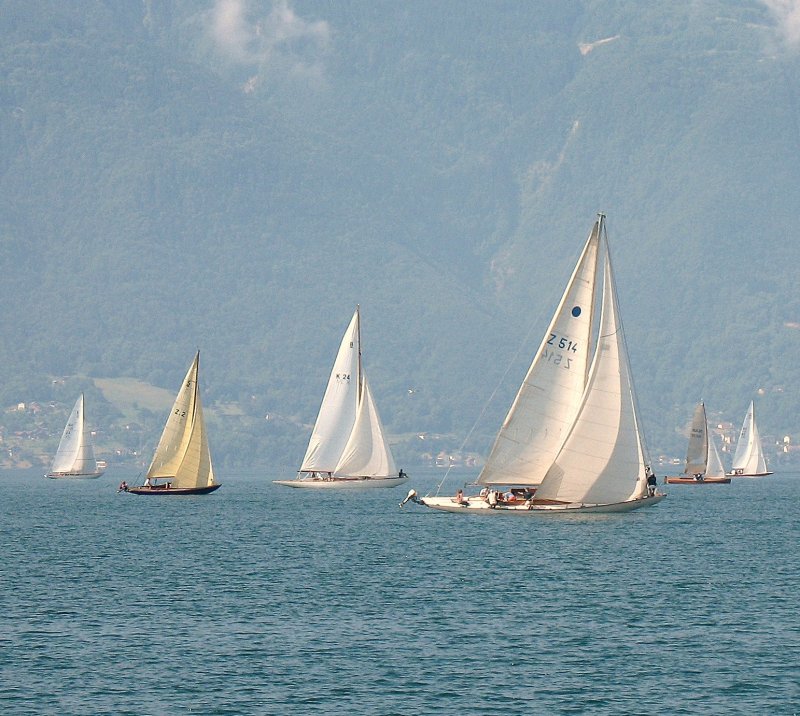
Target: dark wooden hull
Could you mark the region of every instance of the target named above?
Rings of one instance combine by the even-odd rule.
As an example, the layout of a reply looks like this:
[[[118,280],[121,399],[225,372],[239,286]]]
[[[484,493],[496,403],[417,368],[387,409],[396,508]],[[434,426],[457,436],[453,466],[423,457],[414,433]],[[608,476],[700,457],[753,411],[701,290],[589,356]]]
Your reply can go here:
[[[668,484],[691,484],[695,485],[714,484],[730,484],[731,480],[730,477],[712,478],[705,478],[701,480],[698,480],[692,477],[684,477],[677,476],[673,477],[666,477],[664,481]]]
[[[130,487],[127,492],[138,495],[199,495],[211,493],[221,487],[221,483],[208,486],[193,488],[173,488],[151,487]]]

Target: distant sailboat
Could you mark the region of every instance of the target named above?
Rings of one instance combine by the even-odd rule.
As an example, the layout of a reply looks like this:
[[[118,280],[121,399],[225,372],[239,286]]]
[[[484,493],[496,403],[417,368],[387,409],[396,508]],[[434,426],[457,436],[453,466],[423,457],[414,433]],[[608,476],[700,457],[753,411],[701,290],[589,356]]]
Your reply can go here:
[[[635,395],[616,294],[603,214],[599,214],[544,338],[504,422],[478,480],[486,494],[469,497],[409,497],[431,508],[447,511],[528,514],[551,514],[567,512],[624,512],[655,504],[664,498],[655,488],[638,416]],[[602,309],[594,348],[592,352],[593,308],[602,283]],[[510,486],[512,495],[507,501],[495,487]],[[603,279],[598,276],[598,259],[602,249],[604,258]]]
[[[172,495],[207,494],[222,486],[215,482],[203,413],[198,381],[199,350],[190,366],[170,413],[146,476],[144,486],[128,488],[129,493],[141,495]]]
[[[106,471],[99,466],[95,457],[90,435],[85,428],[84,401],[84,396],[82,393],[76,402],[65,427],[50,471],[45,477],[57,479],[65,478],[78,479],[94,479],[99,477]]]
[[[773,474],[767,467],[754,414],[754,402],[751,401],[741,429],[732,464],[731,476],[738,477],[758,477]]]
[[[401,484],[409,478],[402,470],[398,474],[363,367],[361,356],[360,311],[357,307],[339,348],[306,453],[296,478],[291,480],[274,480],[275,484],[301,488],[388,488]]]
[[[704,403],[700,402],[695,409],[692,421],[684,471],[682,476],[667,477],[664,481],[670,484],[729,484],[731,480],[726,474],[712,436],[708,430],[707,418]]]

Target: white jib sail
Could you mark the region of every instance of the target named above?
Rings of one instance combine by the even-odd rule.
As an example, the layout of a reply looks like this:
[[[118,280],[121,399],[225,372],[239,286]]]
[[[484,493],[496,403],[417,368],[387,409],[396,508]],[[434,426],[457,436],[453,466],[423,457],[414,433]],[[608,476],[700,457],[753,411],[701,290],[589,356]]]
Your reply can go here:
[[[767,472],[766,461],[764,457],[754,415],[754,404],[752,400],[743,423],[732,464],[733,472],[739,471],[744,474],[759,474]]]
[[[604,278],[603,302],[598,343],[582,404],[571,431],[536,494],[536,498],[590,504],[605,504],[616,503],[640,496],[645,479],[645,462],[640,438],[628,358],[614,288],[610,259],[606,254]]]
[[[365,375],[362,370],[362,395],[352,432],[338,464],[335,469],[334,474],[341,477],[350,476],[384,477],[397,475],[395,463],[385,436],[382,424]]]
[[[709,453],[709,445],[706,413],[703,401],[696,406],[692,419],[684,471],[684,475],[691,476],[706,473]]]
[[[709,433],[708,440],[708,456],[707,467],[705,473],[705,478],[720,478],[725,477],[725,470],[715,444],[713,436]]]
[[[359,362],[359,310],[356,309],[338,350],[314,428],[300,470],[307,471],[333,472],[339,462],[352,432],[355,421],[358,402]]]
[[[81,393],[75,404],[63,432],[51,469],[51,473],[78,474],[93,474],[98,471],[93,449],[89,435],[85,428],[84,405],[84,395]]]
[[[590,350],[599,240],[602,224],[602,218],[595,223],[572,275],[537,353],[498,434],[486,463],[478,479],[480,484],[515,484],[536,485],[541,482],[551,465],[572,423],[585,387]]]
[[[150,479],[164,478],[169,479],[174,488],[204,487],[214,484],[214,477],[198,385],[199,351],[190,366],[167,421],[147,474]]]

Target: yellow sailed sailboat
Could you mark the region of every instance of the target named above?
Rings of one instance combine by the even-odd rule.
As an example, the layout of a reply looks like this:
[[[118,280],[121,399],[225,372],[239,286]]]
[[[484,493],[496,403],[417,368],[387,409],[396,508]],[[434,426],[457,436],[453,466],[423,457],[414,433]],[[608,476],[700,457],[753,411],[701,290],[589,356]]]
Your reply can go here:
[[[219,488],[220,484],[215,482],[198,386],[199,350],[187,373],[168,418],[142,487],[130,487],[129,492],[139,495],[172,495],[207,494]]]

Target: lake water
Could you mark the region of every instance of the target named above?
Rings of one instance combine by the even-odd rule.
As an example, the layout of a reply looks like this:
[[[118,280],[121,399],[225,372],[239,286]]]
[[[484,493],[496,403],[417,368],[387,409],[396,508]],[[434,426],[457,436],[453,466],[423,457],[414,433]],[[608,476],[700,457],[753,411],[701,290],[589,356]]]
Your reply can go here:
[[[413,505],[397,508],[408,487],[429,489],[440,475],[413,476],[407,487],[358,493],[298,491],[273,486],[263,474],[222,476],[223,488],[210,496],[157,499],[115,493],[122,472],[88,482],[54,482],[30,472],[0,472],[0,711],[4,714],[613,714],[800,714],[800,558],[800,474],[785,474],[723,486],[674,486],[659,506],[625,515],[519,519],[443,514]]]

